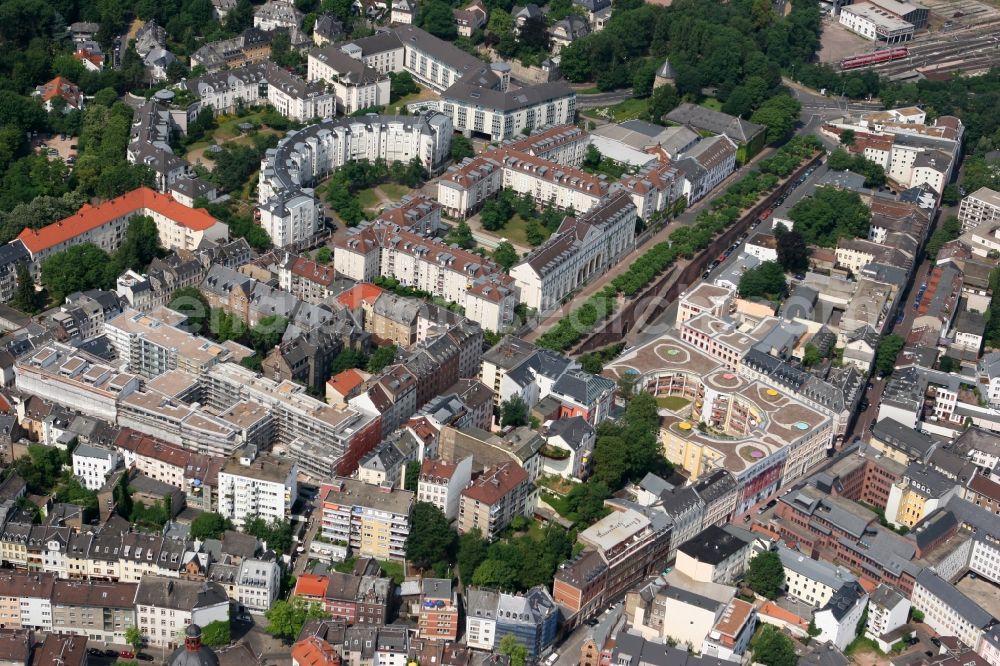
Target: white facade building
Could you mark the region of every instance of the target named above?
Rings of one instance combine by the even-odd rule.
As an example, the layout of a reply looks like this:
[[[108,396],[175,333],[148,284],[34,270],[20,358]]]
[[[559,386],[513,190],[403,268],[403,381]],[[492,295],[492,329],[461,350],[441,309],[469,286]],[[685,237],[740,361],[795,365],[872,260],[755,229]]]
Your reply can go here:
[[[604,273],[634,248],[637,210],[627,192],[619,191],[609,197],[599,205],[577,217],[564,220],[558,231],[541,246],[512,268],[510,273],[519,289],[521,302],[543,313],[556,306],[564,296]]]
[[[941,636],[954,636],[967,645],[978,646],[983,633],[994,621],[991,615],[963,593],[930,569],[925,568],[917,575],[911,597],[912,607],[924,613],[924,622]]]
[[[117,451],[87,444],[78,444],[72,453],[73,474],[86,489],[95,491],[100,489],[104,484],[108,475],[112,471],[120,466],[122,461]]]
[[[417,497],[418,501],[431,503],[441,510],[450,521],[458,517],[461,491],[468,486],[471,479],[473,457],[470,456],[456,463],[428,459],[423,461],[418,479],[418,486]]]
[[[958,216],[964,230],[968,231],[984,224],[990,224],[1000,222],[1000,193],[989,188],[983,187],[965,197],[961,203]]]
[[[390,78],[347,54],[337,47],[332,46],[309,52],[307,76],[309,81],[321,81],[329,84],[333,87],[338,111],[347,116],[359,110],[388,104],[390,99]]]
[[[281,570],[277,562],[254,559],[245,559],[240,565],[237,581],[237,600],[252,613],[264,613],[269,609],[278,597],[280,590],[280,584]]]
[[[262,455],[252,459],[246,453],[238,460],[228,461],[219,474],[219,514],[229,519],[238,527],[242,527],[248,518],[258,516],[268,523],[275,520],[286,520],[297,493],[297,465],[286,460],[269,455]]]
[[[831,598],[823,608],[815,612],[813,618],[816,627],[820,632],[815,639],[820,642],[830,642],[838,649],[842,651],[855,639],[858,626],[868,602],[868,595],[857,581],[842,586]]]
[[[183,633],[187,626],[193,623],[204,627],[216,621],[230,622],[230,600],[222,586],[217,583],[147,575],[142,577],[136,590],[135,605],[137,625],[146,641],[152,646],[171,648],[183,643]]]

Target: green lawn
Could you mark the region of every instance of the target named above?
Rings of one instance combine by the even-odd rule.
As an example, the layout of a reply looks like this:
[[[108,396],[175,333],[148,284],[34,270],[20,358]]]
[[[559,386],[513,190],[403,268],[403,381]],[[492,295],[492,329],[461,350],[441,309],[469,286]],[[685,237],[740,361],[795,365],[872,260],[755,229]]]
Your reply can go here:
[[[399,201],[404,196],[411,193],[411,189],[405,186],[393,183],[387,183],[379,186],[379,187],[386,197],[393,201]]]
[[[598,87],[594,86],[594,87],[585,88],[577,91],[577,95],[582,95],[599,94],[602,92]]]
[[[616,122],[623,122],[629,120],[637,119],[646,115],[648,111],[648,99],[639,99],[633,98],[624,101],[610,108]]]
[[[418,101],[431,100],[435,100],[439,99],[439,95],[433,91],[427,88],[422,88],[417,92],[403,97],[396,101],[389,104],[388,110],[394,113],[397,107],[401,109],[407,105]]]
[[[381,204],[381,200],[371,188],[359,191],[356,195],[359,202],[363,209],[375,209]]]
[[[506,238],[513,243],[526,247],[531,247],[527,240],[526,231],[528,223],[516,213],[505,225],[502,229],[494,233],[499,236]]]
[[[700,105],[706,108],[717,111],[722,111],[722,104],[717,98],[708,97],[702,101]]]
[[[658,397],[656,400],[658,406],[673,411],[677,411],[685,407],[690,404],[690,400],[681,396],[667,396],[663,397]]]
[[[379,563],[386,575],[393,579],[394,585],[400,585],[403,581],[405,577],[404,565],[400,562],[385,560],[380,560]]]
[[[215,139],[221,142],[226,139],[230,139],[239,136],[240,132],[238,126],[243,123],[250,123],[259,125],[263,116],[263,111],[250,114],[242,117],[233,117],[224,121],[220,122],[218,127],[213,133]]]

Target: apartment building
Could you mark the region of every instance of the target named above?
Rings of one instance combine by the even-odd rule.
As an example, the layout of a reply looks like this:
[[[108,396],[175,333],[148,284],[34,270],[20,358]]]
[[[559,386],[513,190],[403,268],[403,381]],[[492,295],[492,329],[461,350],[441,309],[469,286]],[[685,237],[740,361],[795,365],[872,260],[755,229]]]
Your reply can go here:
[[[53,573],[34,573],[7,570],[0,574],[0,621],[5,629],[26,629],[42,631],[50,631],[52,627],[52,594],[56,578]]]
[[[89,242],[111,254],[117,250],[132,217],[141,215],[151,217],[156,225],[161,245],[168,250],[197,250],[204,241],[225,242],[228,238],[228,226],[214,218],[202,209],[191,209],[177,202],[170,196],[143,187],[97,205],[86,204],[74,215],[38,229],[25,228],[17,237],[28,251],[37,273],[45,259],[72,246]]]
[[[514,308],[518,302],[517,290],[513,279],[492,262],[475,254],[417,234],[390,223],[379,221],[350,230],[346,237],[334,240],[334,266],[338,272],[358,281],[372,282],[378,276],[393,278],[403,285],[417,288],[463,306],[467,318],[492,331],[500,331],[514,323]]]
[[[218,475],[219,483],[218,513],[231,521],[238,527],[242,527],[248,518],[256,516],[268,523],[287,520],[293,504],[297,496],[297,464],[284,458],[268,454],[256,455],[252,452],[241,452],[240,458],[227,461]]]
[[[459,625],[459,609],[457,599],[457,590],[454,590],[450,579],[424,578],[421,583],[417,632],[418,637],[433,641],[455,641],[458,635]]]
[[[182,321],[183,317],[163,308],[147,314],[130,308],[105,323],[104,329],[109,342],[114,348],[119,358],[127,361],[129,370],[148,378],[155,378],[170,370],[182,370],[196,375],[221,362],[232,360],[237,362],[252,354],[252,350],[237,344],[213,342],[203,337],[193,335],[171,324]]]
[[[141,380],[138,376],[121,372],[84,352],[53,342],[19,358],[15,363],[16,385],[19,390],[47,401],[61,404],[69,409],[114,422],[118,413],[118,401],[132,394],[140,388]]]
[[[136,625],[135,601],[137,585],[133,583],[88,581],[83,582],[57,580],[53,585],[51,598],[52,618],[51,630],[56,633],[83,635],[90,640],[121,644],[127,644],[125,634],[128,628]]]
[[[346,474],[353,473],[361,457],[381,441],[381,420],[379,414],[366,412],[351,406],[335,407],[308,395],[303,387],[287,380],[278,382],[261,376],[248,369],[233,363],[223,363],[214,367],[201,378],[205,404],[214,410],[225,410],[238,403],[249,402],[266,408],[274,419],[274,443],[285,447],[288,458],[296,463],[299,471],[314,479],[321,480],[339,472]]]
[[[441,510],[450,521],[458,518],[462,491],[468,486],[471,480],[473,458],[469,456],[460,461],[453,463],[438,459],[425,458],[422,462],[418,480],[417,501],[431,503]]]
[[[73,474],[85,488],[96,491],[103,487],[109,474],[121,465],[121,458],[117,451],[111,449],[84,444],[78,444],[74,449],[72,455]]]
[[[279,596],[281,585],[281,568],[277,562],[272,560],[267,561],[251,558],[243,560],[240,564],[237,580],[237,591],[236,600],[251,612],[262,614],[269,610]]]
[[[869,638],[876,639],[887,635],[906,624],[908,620],[911,606],[910,601],[897,590],[885,584],[881,584],[870,594],[868,610],[868,618],[865,633]]]
[[[441,111],[451,118],[455,130],[488,137],[490,141],[501,141],[544,126],[571,124],[575,118],[576,104],[576,92],[563,82],[551,82],[528,86],[513,91],[508,89],[509,66],[503,63],[494,63],[488,66],[482,66],[446,90],[442,95]]]
[[[244,435],[238,427],[200,407],[196,407],[154,390],[134,391],[118,403],[118,425],[145,433],[155,438],[202,454],[228,457],[246,442]]]
[[[459,165],[451,166],[438,180],[437,200],[451,217],[464,218],[477,212],[484,204],[486,200],[501,190],[503,186],[503,167],[496,157],[486,154],[477,157],[464,159]]]
[[[961,202],[958,217],[962,224],[963,231],[969,231],[984,225],[991,225],[1000,221],[1000,193],[986,187],[982,187],[964,198]]]
[[[713,525],[705,528],[693,537],[678,545],[675,566],[677,571],[696,581],[730,585],[734,584],[745,572],[753,553],[753,534],[733,525],[720,526]]]
[[[230,618],[230,601],[224,589],[218,583],[150,576],[143,576],[134,594],[134,605],[137,624],[144,638],[150,645],[172,649],[183,643],[184,632],[191,623],[204,627],[215,621],[229,622]]]
[[[471,588],[467,590],[466,633],[469,646],[488,651],[496,651],[502,638],[509,634],[526,648],[530,657],[540,657],[555,641],[560,615],[559,608],[546,588],[542,586],[537,586],[522,594],[511,594],[485,589]]]
[[[277,147],[268,151],[263,161],[258,188],[258,200],[261,222],[276,245],[282,246],[310,238],[317,232],[321,209],[310,187],[350,160],[366,159],[408,163],[416,158],[429,171],[433,171],[448,158],[452,130],[450,121],[443,115],[431,112],[421,116],[366,116],[362,118],[326,119],[284,138]]]
[[[644,167],[637,174],[626,174],[619,182],[630,195],[637,210],[638,217],[644,220],[649,220],[651,215],[666,210],[671,206],[683,195],[683,176],[670,161],[663,161]]]
[[[567,626],[576,626],[602,609],[648,575],[663,572],[669,550],[672,526],[665,513],[621,500],[609,500],[610,514],[579,534],[577,541],[585,547],[578,555],[557,570],[553,585],[553,597],[560,606]]]
[[[218,499],[218,475],[226,461],[225,457],[205,455],[123,427],[115,441],[115,448],[124,458],[126,465],[152,479],[179,488],[184,492],[187,506],[207,511],[215,511]]]
[[[968,646],[978,646],[983,635],[996,621],[990,614],[930,568],[925,568],[917,574],[911,598],[913,608],[924,613],[924,622],[941,636],[955,636]]]
[[[885,508],[886,519],[891,525],[912,528],[939,507],[943,506],[954,496],[960,494],[960,486],[957,482],[933,468],[919,463],[911,463],[901,478],[892,485]]]
[[[336,99],[333,93],[327,91],[323,85],[314,81],[305,81],[282,68],[269,64],[266,77],[268,102],[283,116],[297,122],[305,122],[315,119],[332,117],[335,113]]]
[[[321,303],[334,295],[335,270],[331,267],[312,260],[304,256],[286,254],[284,259],[277,267],[278,284],[279,288],[292,294],[301,300],[310,303]]]
[[[359,110],[388,105],[390,98],[390,80],[386,73],[381,73],[357,59],[347,54],[338,46],[329,46],[311,51],[308,55],[307,64],[307,77],[309,81],[322,81],[332,86],[336,100],[337,110],[344,115],[350,115]]]
[[[325,540],[348,543],[352,552],[361,556],[402,561],[405,557],[405,544],[409,529],[409,518],[414,502],[414,493],[402,490],[369,485],[357,480],[338,477],[332,484],[323,486],[320,493],[322,500],[322,523],[320,532]]]
[[[528,502],[531,486],[527,472],[514,462],[505,462],[486,470],[461,492],[460,497],[457,528],[461,534],[478,529],[486,540],[493,540],[507,527],[515,516],[525,516],[531,507]]]
[[[244,65],[266,61],[271,53],[271,34],[255,27],[248,28],[242,33],[235,37],[205,44],[192,54],[190,58],[190,67],[194,68],[200,65],[208,72],[215,72],[225,68],[234,69]]]
[[[735,291],[724,287],[720,287],[704,282],[700,282],[682,294],[679,300],[676,324],[679,326],[698,315],[705,313],[717,318],[726,317],[732,313],[734,306]]]
[[[513,267],[510,272],[518,289],[521,302],[541,312],[546,312],[558,305],[565,296],[603,274],[634,248],[637,209],[626,192],[616,192],[597,205],[573,217],[567,217],[556,232],[542,245]]]
[[[823,607],[843,585],[857,580],[855,576],[845,569],[823,561],[811,558],[807,555],[779,544],[777,551],[784,569],[786,593],[804,603],[817,608]]]

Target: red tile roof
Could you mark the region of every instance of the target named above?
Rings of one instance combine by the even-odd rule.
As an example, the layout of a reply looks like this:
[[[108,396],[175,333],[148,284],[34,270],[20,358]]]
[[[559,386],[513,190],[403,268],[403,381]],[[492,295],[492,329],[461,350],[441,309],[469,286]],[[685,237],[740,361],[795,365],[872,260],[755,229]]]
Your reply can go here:
[[[86,49],[79,49],[73,55],[74,59],[80,61],[87,60],[99,68],[103,68],[104,59],[103,55],[93,53]]]
[[[329,386],[343,396],[347,396],[349,392],[361,384],[366,380],[365,376],[355,369],[347,369],[330,378],[327,382]]]
[[[291,656],[299,666],[341,666],[341,658],[335,649],[327,642],[315,636],[310,636],[292,645]]]
[[[293,595],[320,599],[325,598],[329,580],[329,576],[306,573],[304,573],[297,577]]]
[[[469,487],[462,491],[462,495],[486,505],[493,505],[515,489],[522,483],[526,482],[529,478],[527,473],[519,464],[512,462],[504,462],[489,469],[482,473]]]
[[[384,291],[375,285],[370,283],[361,283],[343,293],[337,297],[338,302],[342,304],[349,309],[354,310],[358,309],[365,302],[373,303]]]
[[[38,87],[42,100],[46,102],[58,96],[63,97],[66,101],[75,106],[79,103],[81,96],[80,88],[64,77],[58,76],[50,81]]]
[[[192,209],[181,204],[168,195],[164,195],[146,187],[142,187],[95,206],[86,204],[74,215],[36,230],[26,228],[18,236],[27,249],[34,254],[58,245],[119,218],[140,211],[158,213],[178,224],[197,231],[207,230],[219,222],[203,209]]]

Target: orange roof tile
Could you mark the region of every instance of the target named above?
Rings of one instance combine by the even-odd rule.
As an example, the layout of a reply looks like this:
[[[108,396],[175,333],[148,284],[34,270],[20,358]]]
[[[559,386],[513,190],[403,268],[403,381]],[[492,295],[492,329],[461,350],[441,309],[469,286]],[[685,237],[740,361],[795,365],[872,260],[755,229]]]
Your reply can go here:
[[[342,659],[332,645],[315,636],[310,636],[292,645],[291,656],[295,663],[301,666],[340,666]]]
[[[307,573],[302,573],[296,580],[296,584],[294,592],[294,596],[299,596],[317,598],[324,598],[326,594],[329,578],[326,576]]]
[[[339,373],[328,380],[327,384],[341,395],[346,396],[352,390],[364,382],[366,377],[356,369],[348,369]]]
[[[207,230],[219,222],[203,209],[192,209],[181,204],[168,195],[161,194],[145,186],[95,206],[86,204],[74,215],[36,230],[26,228],[18,236],[27,249],[34,254],[58,245],[89,231],[100,227],[114,220],[138,211],[149,211],[158,213],[178,224],[197,231]]]
[[[371,283],[361,283],[340,295],[337,300],[346,307],[352,310],[359,308],[364,301],[372,303],[383,293],[382,289]]]
[[[759,615],[764,615],[772,617],[782,621],[788,624],[802,627],[806,627],[808,623],[793,613],[782,608],[773,602],[767,601],[762,605],[758,611]]]

